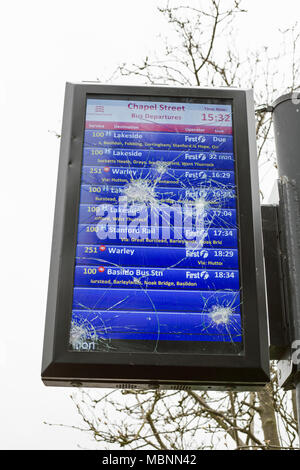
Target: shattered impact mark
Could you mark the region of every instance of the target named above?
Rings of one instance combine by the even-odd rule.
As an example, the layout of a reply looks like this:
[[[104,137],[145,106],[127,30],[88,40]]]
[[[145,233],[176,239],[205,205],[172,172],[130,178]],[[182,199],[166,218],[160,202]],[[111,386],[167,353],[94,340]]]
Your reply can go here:
[[[139,179],[131,181],[128,185],[126,185],[123,191],[124,195],[127,197],[128,203],[141,203],[146,204],[148,203],[153,204],[157,203],[155,191],[155,187],[152,182],[146,179],[139,178]]]
[[[96,332],[93,328],[91,324],[87,325],[88,324],[78,324],[76,321],[72,320],[71,325],[70,336],[69,340],[70,344],[74,350],[79,349],[88,350],[95,349],[95,342],[98,340]]]
[[[165,161],[156,161],[153,166],[160,175],[164,174],[167,170],[167,169],[170,165],[170,163]]]
[[[231,320],[231,316],[232,316],[234,312],[233,312],[232,308],[228,307],[216,306],[215,305],[210,313],[210,316],[213,322],[217,325],[224,324],[224,325],[228,325],[229,324]]]
[[[193,203],[194,206],[196,211],[196,214],[201,216],[205,214],[207,212],[209,212],[211,206],[210,205],[209,201],[208,201],[203,197],[199,197],[201,198],[197,198]]]

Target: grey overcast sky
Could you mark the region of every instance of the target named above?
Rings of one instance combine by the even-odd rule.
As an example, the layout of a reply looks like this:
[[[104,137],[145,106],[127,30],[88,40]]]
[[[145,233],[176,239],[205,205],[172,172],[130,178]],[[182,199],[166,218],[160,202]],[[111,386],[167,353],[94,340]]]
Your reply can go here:
[[[52,131],[60,131],[65,82],[101,79],[108,77],[120,62],[136,61],[160,47],[158,35],[166,32],[166,22],[156,10],[157,1],[124,0],[80,0],[25,1],[13,0],[1,4],[0,27],[1,56],[0,97],[1,161],[1,213],[2,217],[1,244],[1,292],[0,378],[2,383],[0,390],[0,449],[73,449],[79,444],[93,447],[87,437],[69,428],[46,426],[43,421],[73,425],[81,423],[69,398],[70,389],[45,388],[40,381],[40,370],[56,182],[59,147],[59,141]],[[295,0],[287,0],[283,3],[264,0],[247,0],[243,3],[250,13],[240,19],[238,36],[234,40],[240,48],[257,47],[266,44],[277,48],[277,29],[291,26],[300,16],[300,3]]]

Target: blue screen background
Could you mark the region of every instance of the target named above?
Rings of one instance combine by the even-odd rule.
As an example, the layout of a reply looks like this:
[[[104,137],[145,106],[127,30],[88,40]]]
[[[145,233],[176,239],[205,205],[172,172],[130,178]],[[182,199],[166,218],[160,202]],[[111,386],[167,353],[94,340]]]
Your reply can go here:
[[[153,116],[153,121],[129,112],[130,106],[126,100],[92,100],[87,100],[87,111],[82,163],[81,186],[70,342],[72,349],[93,351],[114,349],[114,340],[149,340],[157,344],[161,341],[183,341],[237,343],[242,342],[238,233],[235,163],[232,130],[231,106],[210,104],[210,113],[206,111],[205,104],[193,103],[185,106],[183,119],[182,103],[172,103],[175,110],[174,114]],[[165,123],[168,118],[184,120],[180,125]],[[193,123],[184,125],[190,108]],[[194,239],[191,234],[198,229],[198,238]]]

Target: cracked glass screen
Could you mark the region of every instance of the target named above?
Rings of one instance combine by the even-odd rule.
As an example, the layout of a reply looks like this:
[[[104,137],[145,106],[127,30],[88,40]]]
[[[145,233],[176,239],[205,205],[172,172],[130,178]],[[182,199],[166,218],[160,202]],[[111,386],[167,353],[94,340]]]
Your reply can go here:
[[[240,304],[239,245],[235,159],[232,130],[232,106],[230,101],[176,98],[130,97],[87,98],[81,178],[81,191],[79,212],[70,339],[70,349],[77,351],[160,352],[241,353],[243,340]]]

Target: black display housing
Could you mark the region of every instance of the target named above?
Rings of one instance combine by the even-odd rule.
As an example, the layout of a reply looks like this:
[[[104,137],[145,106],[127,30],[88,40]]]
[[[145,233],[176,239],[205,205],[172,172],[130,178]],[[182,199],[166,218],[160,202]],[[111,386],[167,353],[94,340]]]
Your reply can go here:
[[[42,380],[46,385],[95,387],[188,389],[247,390],[263,385],[269,381],[268,326],[267,321],[261,219],[256,148],[254,107],[252,90],[156,87],[103,85],[96,83],[67,83],[65,97],[52,246],[42,368]],[[234,144],[236,164],[237,191],[237,205],[239,225],[240,278],[242,295],[243,349],[239,354],[226,353],[219,354],[189,353],[180,351],[171,353],[143,352],[82,352],[69,350],[70,313],[72,309],[73,286],[82,157],[87,97],[99,98],[116,97],[166,99],[218,100],[232,103]]]

